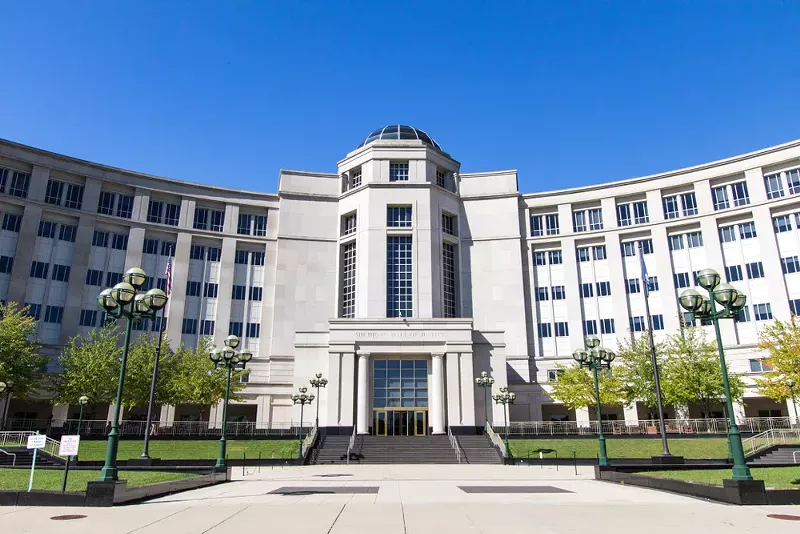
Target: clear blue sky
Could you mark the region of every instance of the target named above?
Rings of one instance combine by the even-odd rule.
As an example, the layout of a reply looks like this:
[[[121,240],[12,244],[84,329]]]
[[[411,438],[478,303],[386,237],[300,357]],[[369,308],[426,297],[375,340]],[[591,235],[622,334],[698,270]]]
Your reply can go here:
[[[523,192],[602,182],[675,169],[800,138],[800,1],[663,1],[419,2],[117,1],[73,1],[3,2],[0,38],[0,137],[102,163],[192,181],[274,193],[280,168],[334,172],[338,161],[372,130],[397,121],[424,129],[461,163],[463,172],[517,168]]]

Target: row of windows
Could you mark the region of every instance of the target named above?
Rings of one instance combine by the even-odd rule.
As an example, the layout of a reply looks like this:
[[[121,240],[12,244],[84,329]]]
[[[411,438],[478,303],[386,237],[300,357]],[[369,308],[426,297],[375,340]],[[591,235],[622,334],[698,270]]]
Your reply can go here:
[[[764,277],[764,271],[762,262],[758,261],[745,264],[745,269],[748,279],[756,279]],[[728,282],[731,282],[743,280],[743,271],[741,265],[725,266],[726,277]]]
[[[111,244],[111,248],[117,250],[127,250],[128,242],[128,235],[117,234],[99,230],[95,230],[93,236],[93,246],[105,248],[109,246],[109,241]]]
[[[147,222],[163,224],[173,226],[178,226],[180,217],[181,208],[180,204],[174,204],[162,201],[149,200]]]
[[[232,288],[232,300],[245,300],[245,295],[248,294],[248,288],[243,285],[234,285]],[[253,301],[261,301],[263,297],[263,287],[251,286],[249,290],[248,300]]]
[[[64,207],[81,210],[84,188],[82,185],[67,183],[51,179],[47,183],[44,202],[60,206],[64,201]]]
[[[680,250],[684,249],[685,245],[689,248],[697,248],[703,246],[703,242],[702,233],[699,231],[695,231],[684,234],[668,235],[669,250]]]
[[[616,208],[617,212],[617,221],[619,227],[629,226],[632,224],[644,224],[649,223],[649,215],[647,203],[646,201],[639,201],[630,203],[618,204]]]
[[[143,244],[143,253],[155,255],[160,253],[160,255],[170,257],[175,257],[176,243],[168,241],[161,241],[154,239],[144,239]]]
[[[800,167],[783,172],[771,174],[764,177],[765,186],[767,193],[767,198],[770,199],[780,198],[785,196],[784,187],[784,178],[790,195],[792,195],[800,193]]]
[[[10,169],[0,168],[0,193],[5,193],[8,185],[8,194],[22,198],[27,198],[30,181],[30,174],[24,172],[12,170]]]
[[[357,167],[359,168],[352,169],[348,172],[342,175],[342,193],[355,188],[360,186],[362,182],[362,171],[361,167]]]
[[[17,215],[9,214],[4,214],[3,219],[2,226],[2,230],[4,230],[19,233],[20,229],[22,217]]]
[[[641,278],[633,278],[631,279],[626,279],[625,282],[626,294],[632,294],[641,293],[642,289],[641,284]],[[655,292],[659,291],[659,285],[657,276],[648,277],[647,286],[647,292]]]
[[[243,337],[244,326],[244,322],[232,321],[229,324],[229,335],[235,335],[239,337]],[[260,323],[247,323],[247,337],[253,338],[254,337],[259,337],[260,333]]]
[[[551,288],[545,287],[536,287],[536,301],[548,301],[552,296],[552,300],[565,300],[565,286],[552,286]]]
[[[714,211],[718,211],[724,209],[728,209],[731,205],[730,199],[733,198],[733,206],[736,207],[747,205],[750,203],[748,188],[746,182],[742,181],[712,188],[712,198]]]
[[[221,248],[217,247],[209,247],[201,245],[192,245],[190,249],[190,259],[198,260],[202,260],[206,259],[210,262],[219,262],[221,257]]]
[[[57,226],[58,228],[58,232],[59,240],[70,242],[75,242],[77,231],[77,226],[63,224],[59,225],[58,223],[46,221],[40,221],[38,231],[38,236],[45,238],[54,239],[56,234]]]
[[[607,296],[611,296],[611,287],[609,281],[604,281],[593,284],[590,282],[580,284],[580,294],[581,298],[593,298],[596,290],[597,297]]]
[[[736,241],[737,235],[743,240],[757,237],[756,229],[754,222],[750,221],[748,222],[719,227],[720,241],[723,243]]]
[[[569,335],[568,322],[554,322],[553,324],[547,323],[539,323],[537,326],[538,334],[540,338],[548,338],[553,337],[553,332],[555,332],[555,337],[566,337]]]
[[[674,219],[683,216],[692,216],[698,213],[696,197],[694,192],[689,192],[676,195],[667,196],[662,198],[665,219]]]
[[[215,320],[201,320],[189,318],[182,319],[182,334],[194,335],[198,334],[198,325],[200,335],[213,335],[215,328]],[[247,323],[246,328],[246,334],[248,338],[256,338],[260,336],[260,323]],[[242,336],[243,323],[239,322],[229,322],[229,334]]]
[[[30,277],[42,279],[47,279],[50,272],[50,266],[48,263],[37,261],[32,261],[30,272]],[[68,282],[71,270],[70,266],[55,264],[54,263],[52,271],[52,279],[57,281]]]
[[[208,208],[195,208],[193,228],[200,230],[208,230],[216,232],[222,232],[223,230],[225,212],[221,210],[216,210]]]
[[[45,307],[44,317],[41,316],[42,304],[25,303],[25,305],[28,309],[28,315],[38,321],[43,319],[44,322],[48,323],[61,324],[63,319],[64,306],[53,306],[49,305]]]
[[[603,230],[603,225],[602,210],[599,208],[590,209],[577,211],[573,211],[573,226],[574,232],[584,232],[588,230]]]
[[[576,249],[577,261],[580,262],[586,262],[591,260],[589,259],[599,260],[603,260],[607,259],[606,249],[606,245],[597,245],[590,247],[580,247]],[[591,250],[591,256],[590,253],[590,248]]]
[[[237,234],[242,235],[266,236],[267,230],[267,217],[264,215],[255,215],[240,213],[238,217]]]
[[[235,254],[235,263],[240,264],[247,265],[249,259],[249,263],[254,266],[263,266],[265,263],[265,252],[261,251],[257,251],[237,250]]]
[[[134,195],[126,195],[109,191],[101,191],[99,196],[97,212],[104,215],[115,215],[122,218],[131,219],[133,210],[134,199]]]

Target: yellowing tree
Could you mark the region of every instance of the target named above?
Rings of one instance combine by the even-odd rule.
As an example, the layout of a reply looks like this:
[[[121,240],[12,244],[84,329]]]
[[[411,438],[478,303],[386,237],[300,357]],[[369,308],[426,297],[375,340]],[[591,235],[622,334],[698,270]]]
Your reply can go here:
[[[761,376],[756,378],[755,381],[761,393],[777,401],[782,401],[791,397],[790,389],[785,382],[790,378],[800,385],[800,325],[797,317],[793,316],[791,320],[787,322],[777,320],[762,331],[758,347],[768,353],[766,363],[772,369]]]
[[[570,366],[557,366],[563,373],[558,374],[558,379],[551,383],[552,391],[551,396],[556,400],[562,403],[569,409],[592,407],[596,406],[596,398],[593,378],[591,369],[580,368],[577,364]],[[606,406],[618,405],[623,404],[622,383],[616,375],[608,370],[599,370],[599,381],[601,405]]]

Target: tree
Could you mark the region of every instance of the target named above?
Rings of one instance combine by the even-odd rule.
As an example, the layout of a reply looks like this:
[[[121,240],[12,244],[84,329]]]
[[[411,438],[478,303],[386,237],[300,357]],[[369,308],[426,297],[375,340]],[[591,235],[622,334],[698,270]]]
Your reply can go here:
[[[669,404],[682,405],[697,404],[708,414],[713,407],[725,402],[725,396],[720,363],[716,342],[707,340],[704,329],[689,327],[684,329],[684,333],[670,336],[665,343],[666,363],[662,384],[665,401]],[[734,401],[742,399],[746,386],[740,376],[728,370],[731,397]]]
[[[38,353],[39,345],[36,335],[36,321],[28,313],[28,307],[21,307],[17,302],[11,302],[6,305],[0,304],[0,380],[12,385],[8,392],[18,398],[27,398],[41,385],[49,358]]]
[[[768,353],[766,363],[771,370],[754,379],[761,393],[777,401],[781,401],[791,398],[791,393],[786,383],[787,379],[792,378],[796,384],[800,384],[800,327],[797,317],[793,316],[789,322],[777,321],[762,331],[758,347]]]
[[[126,367],[126,374],[122,405],[129,409],[135,407],[148,406],[155,355],[158,347],[158,337],[153,335],[140,335],[130,345]],[[178,383],[176,376],[178,369],[178,360],[166,341],[162,341],[159,359],[159,370],[156,384],[155,399],[155,405],[174,404],[176,400],[176,387]]]
[[[59,358],[62,372],[52,378],[56,392],[55,402],[63,404],[75,404],[82,394],[88,396],[91,404],[111,403],[115,400],[122,349],[120,345],[121,331],[114,323],[104,327],[91,330],[87,336],[77,335],[71,338],[67,346]]]
[[[558,366],[559,371],[557,380],[551,384],[552,388],[551,396],[556,400],[563,403],[568,409],[575,409],[587,407],[594,407],[596,403],[594,380],[590,369],[581,368],[576,364],[569,366]],[[621,382],[615,373],[600,369],[599,374],[600,397],[601,405],[605,406],[622,404],[624,400]]]
[[[644,334],[632,340],[626,340],[618,344],[617,355],[619,362],[615,370],[624,388],[626,400],[630,403],[636,401],[641,402],[652,410],[656,410],[658,405],[655,384],[654,372],[650,349],[649,336],[646,331]],[[664,348],[663,344],[656,344],[656,357],[661,377],[663,375],[665,365]]]

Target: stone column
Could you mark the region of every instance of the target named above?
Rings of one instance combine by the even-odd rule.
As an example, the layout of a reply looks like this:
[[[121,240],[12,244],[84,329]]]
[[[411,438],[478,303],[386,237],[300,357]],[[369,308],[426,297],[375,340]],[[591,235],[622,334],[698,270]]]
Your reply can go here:
[[[733,407],[735,418],[737,425],[741,425],[745,423],[746,416],[745,409],[744,405],[740,402],[733,402]]]
[[[639,424],[637,405],[635,400],[630,406],[624,406],[624,417],[626,425],[634,426]]]
[[[369,353],[358,353],[358,370],[357,411],[357,434],[369,434],[369,390]]]
[[[800,414],[800,402],[798,402],[796,406],[793,402],[793,400],[790,396],[786,401],[786,404],[789,416],[789,419],[792,424],[796,425],[800,422],[795,415],[796,413]]]
[[[432,353],[432,382],[429,386],[430,421],[433,434],[441,434],[445,433],[445,427],[444,404],[445,404],[443,383],[444,377],[444,361],[444,353]]]
[[[64,425],[65,420],[69,418],[69,413],[70,405],[64,404],[57,404],[53,406],[52,415],[53,415],[52,426],[55,427],[60,427]]]
[[[579,427],[586,428],[590,427],[591,423],[589,415],[589,410],[585,407],[581,408],[577,408],[575,411],[577,426]]]

